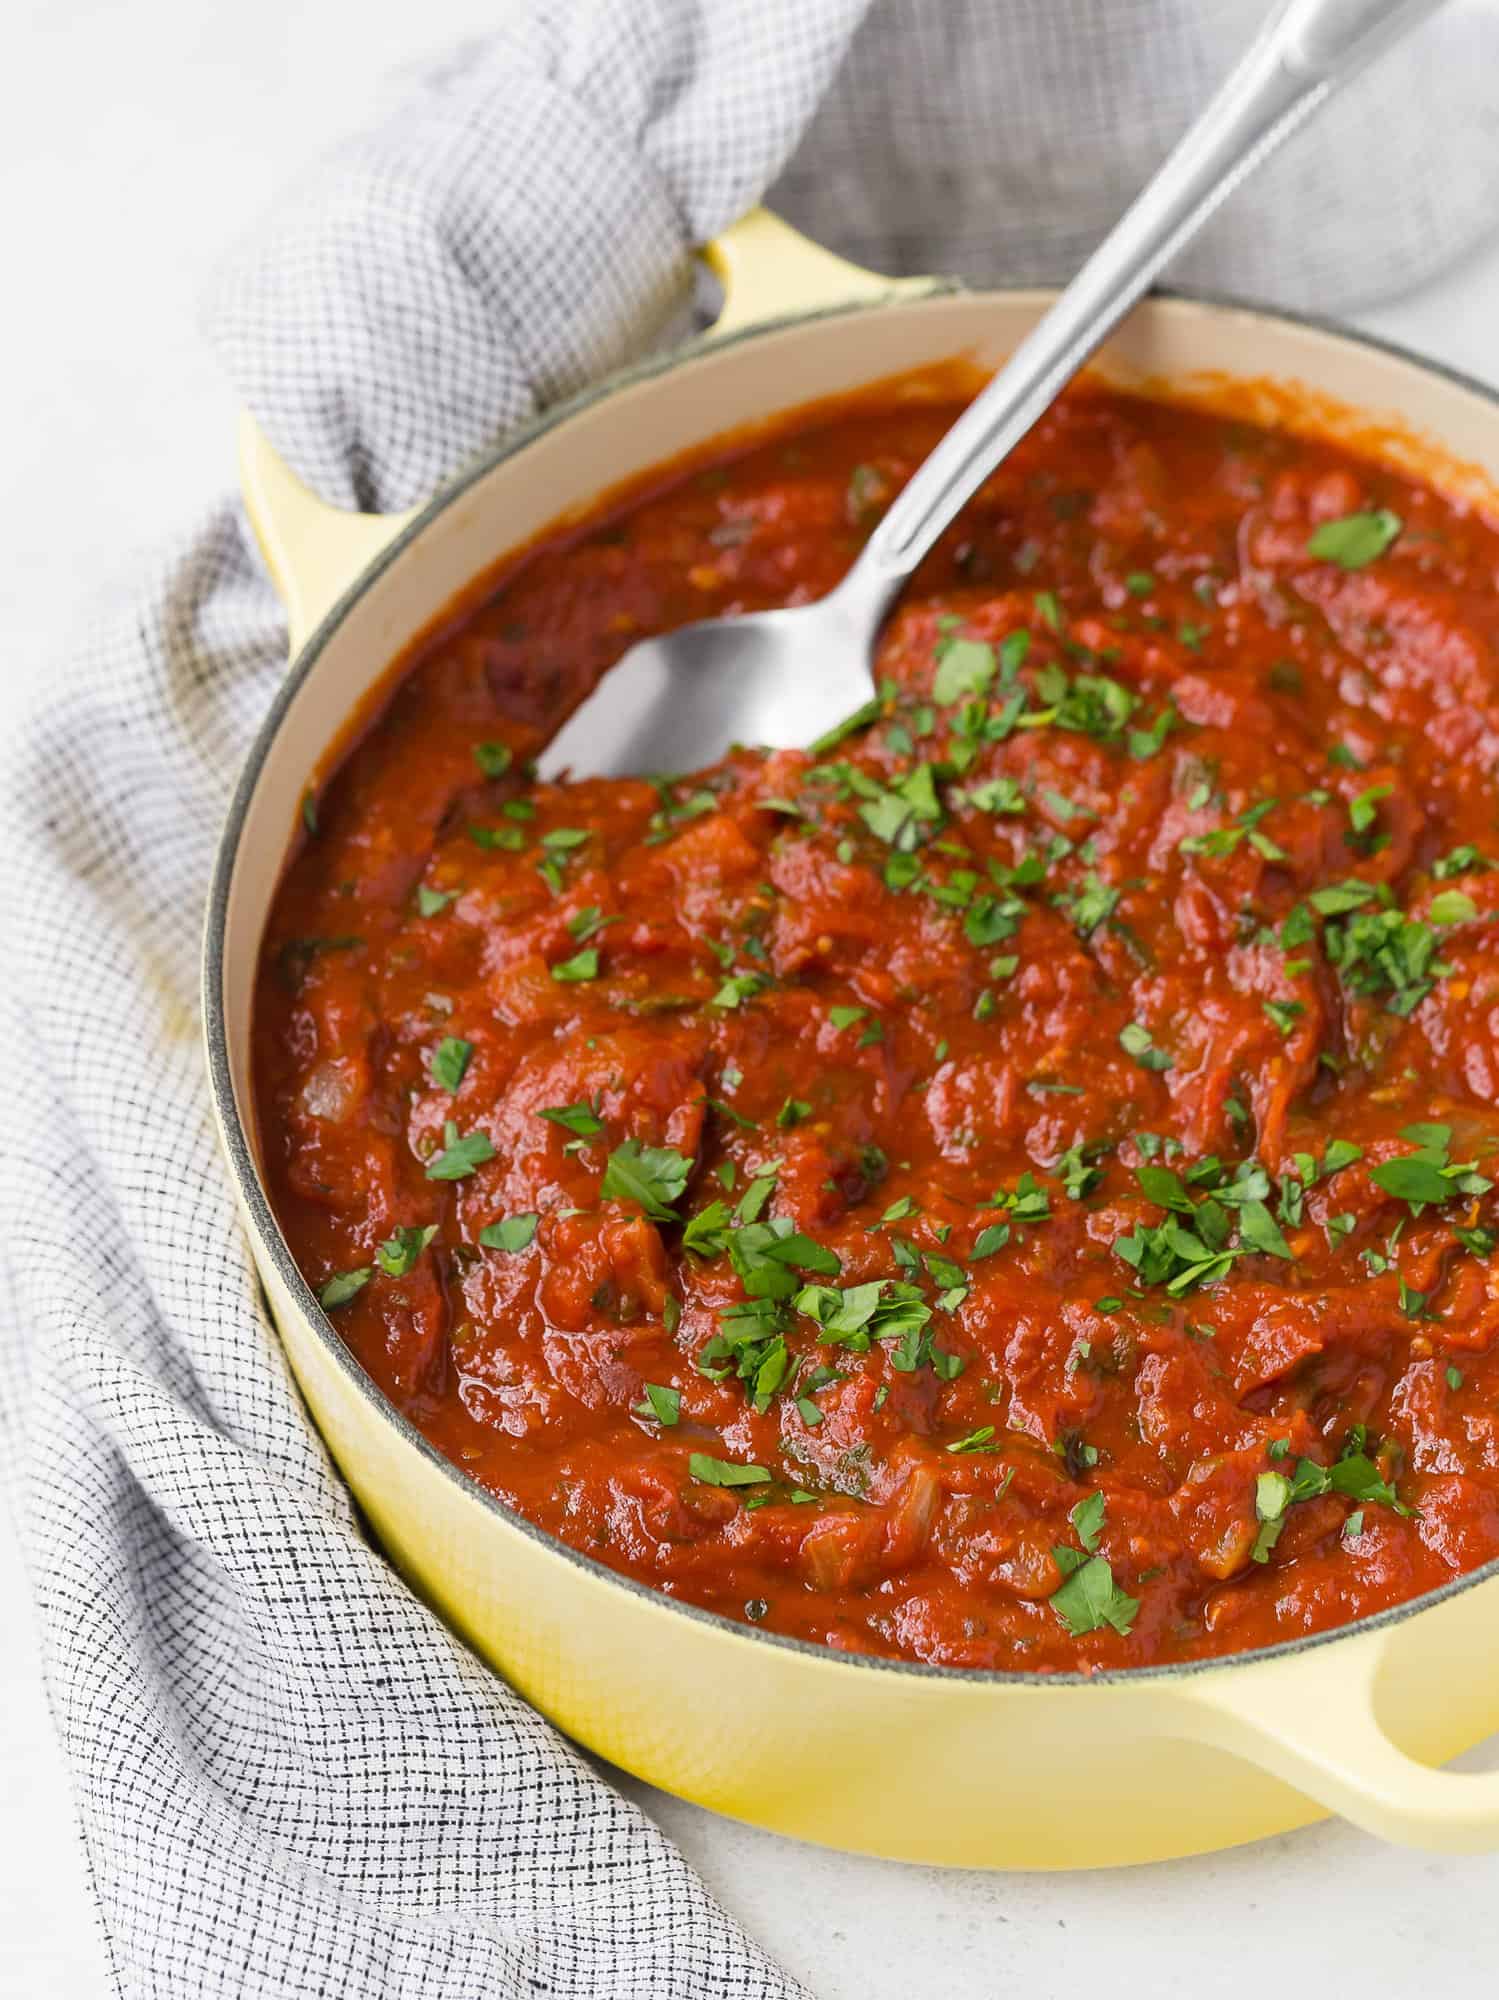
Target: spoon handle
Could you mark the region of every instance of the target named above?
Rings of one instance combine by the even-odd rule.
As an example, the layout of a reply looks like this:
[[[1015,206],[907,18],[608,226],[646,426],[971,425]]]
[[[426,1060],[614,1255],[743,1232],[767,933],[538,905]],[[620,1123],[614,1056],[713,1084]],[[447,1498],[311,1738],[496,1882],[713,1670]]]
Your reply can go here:
[[[1029,336],[929,456],[888,510],[841,589],[882,609],[973,493],[1026,433],[1172,258],[1237,187],[1345,81],[1441,4],[1444,0],[1285,0],[1165,163]]]

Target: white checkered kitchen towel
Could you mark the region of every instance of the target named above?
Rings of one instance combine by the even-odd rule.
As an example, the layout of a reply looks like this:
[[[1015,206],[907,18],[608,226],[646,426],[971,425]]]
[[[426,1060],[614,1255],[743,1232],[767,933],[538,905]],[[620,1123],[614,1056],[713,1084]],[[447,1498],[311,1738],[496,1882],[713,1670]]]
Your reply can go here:
[[[731,1923],[660,1834],[419,1607],[368,1545],[297,1401],[261,1305],[211,1131],[195,1021],[198,932],[213,844],[237,765],[282,670],[283,623],[236,506],[227,500],[108,604],[9,758],[0,788],[4,952],[4,1419],[51,1688],[118,1990],[132,1996],[603,1996],[623,2000],[792,1994],[795,1986]],[[224,266],[208,327],[241,390],[285,453],[334,500],[382,508],[409,503],[517,421],[683,323],[690,249],[763,193],[821,238],[878,265],[1020,279],[1063,274],[1101,232],[1253,28],[1259,0],[509,0],[504,27],[413,82],[384,125],[336,152]],[[1441,266],[1499,218],[1499,16],[1490,0],[1468,0],[1388,61],[1235,203],[1183,268],[1188,279],[1324,309],[1400,289]]]

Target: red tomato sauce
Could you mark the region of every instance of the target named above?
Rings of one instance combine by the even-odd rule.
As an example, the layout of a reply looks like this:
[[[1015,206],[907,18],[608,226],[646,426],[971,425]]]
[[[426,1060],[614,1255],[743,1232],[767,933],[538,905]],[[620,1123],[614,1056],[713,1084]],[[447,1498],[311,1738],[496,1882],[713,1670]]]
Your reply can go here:
[[[1499,1071],[1499,532],[1477,512],[1331,444],[1094,391],[1069,396],[988,484],[907,591],[879,647],[880,698],[840,741],[803,754],[742,751],[678,781],[532,782],[526,764],[567,709],[635,638],[688,619],[822,594],[956,411],[909,401],[815,412],[795,435],[739,446],[525,555],[482,604],[421,647],[309,812],[270,919],[256,999],[255,1056],[271,1198],[295,1256],[352,1351],[397,1407],[471,1478],[569,1545],[676,1598],[830,1647],[978,1669],[1109,1668],[1232,1653],[1359,1619],[1499,1557],[1499,1270],[1493,1262]]]

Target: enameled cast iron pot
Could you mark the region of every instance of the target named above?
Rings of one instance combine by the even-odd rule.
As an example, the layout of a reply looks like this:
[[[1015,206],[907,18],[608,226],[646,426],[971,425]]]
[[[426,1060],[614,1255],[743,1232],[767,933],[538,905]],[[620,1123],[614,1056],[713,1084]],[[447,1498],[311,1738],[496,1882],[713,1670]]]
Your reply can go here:
[[[499,559],[610,488],[707,440],[883,378],[959,357],[991,367],[1029,330],[1047,301],[1040,292],[966,293],[924,281],[896,285],[844,263],[757,211],[709,250],[728,302],[712,337],[630,373],[532,425],[412,515],[353,517],[314,500],[247,423],[242,463],[249,512],[289,612],[293,666],[247,760],[223,837],[207,926],[204,1011],[216,1111],[267,1296],[312,1416],[386,1550],[415,1589],[543,1713],[592,1750],[673,1793],[785,1834],[900,1859],[972,1866],[1058,1868],[1136,1862],[1213,1849],[1308,1823],[1330,1808],[1385,1838],[1457,1850],[1499,1845],[1499,1774],[1461,1775],[1432,1767],[1499,1728],[1499,1562],[1405,1606],[1337,1632],[1226,1660],[1089,1677],[968,1672],[840,1655],[676,1603],[561,1545],[473,1485],[388,1404],[345,1347],[295,1266],[262,1189],[250,1075],[250,1020],[256,953],[305,790],[328,763],[349,716],[405,646]],[[1169,297],[1146,302],[1101,358],[1105,380],[1340,436],[1430,477],[1448,492],[1499,496],[1499,398],[1403,354],[1322,327],[1219,303]]]

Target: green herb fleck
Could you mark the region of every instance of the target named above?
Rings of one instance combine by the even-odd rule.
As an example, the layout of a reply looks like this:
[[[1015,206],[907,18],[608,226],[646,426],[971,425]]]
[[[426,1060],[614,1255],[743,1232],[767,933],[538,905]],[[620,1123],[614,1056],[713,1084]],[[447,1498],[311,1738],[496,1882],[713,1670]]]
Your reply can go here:
[[[773,1476],[765,1468],[752,1464],[741,1464],[719,1459],[703,1453],[692,1453],[689,1458],[689,1472],[695,1481],[707,1485],[730,1488],[767,1483]]]
[[[597,977],[600,967],[600,954],[597,947],[586,947],[565,960],[553,964],[550,969],[552,979],[566,983],[588,981]]]
[[[682,1196],[693,1162],[672,1148],[642,1147],[637,1140],[629,1139],[613,1150],[608,1157],[601,1185],[601,1196],[606,1199],[620,1199],[637,1203],[649,1218],[674,1222],[678,1218],[673,1203]]]
[[[435,1224],[423,1227],[398,1226],[390,1237],[377,1248],[376,1259],[381,1269],[386,1275],[396,1278],[408,1275],[438,1232]]]
[[[473,756],[480,771],[486,779],[498,778],[510,769],[512,761],[512,753],[508,745],[495,741],[482,741],[473,745]]]
[[[460,1138],[456,1123],[450,1120],[444,1125],[444,1147],[428,1163],[425,1170],[427,1179],[442,1181],[456,1181],[470,1176],[478,1166],[494,1158],[494,1147],[487,1134],[479,1130]]]
[[[472,1053],[472,1043],[461,1038],[448,1036],[440,1042],[432,1055],[430,1069],[433,1081],[441,1088],[451,1092],[458,1092]]]
[[[1154,1045],[1150,1031],[1141,1024],[1132,1021],[1121,1029],[1118,1037],[1120,1045],[1142,1068],[1157,1072],[1168,1070],[1172,1067],[1172,1058]]]
[[[362,1267],[336,1274],[328,1279],[321,1288],[318,1295],[320,1303],[325,1310],[331,1311],[348,1302],[368,1283],[372,1274],[370,1267]]]
[[[1355,513],[1319,524],[1307,543],[1307,554],[1331,562],[1346,570],[1354,570],[1366,566],[1388,550],[1400,533],[1403,525],[1399,516],[1387,509]]]
[[[539,1219],[535,1211],[513,1215],[486,1226],[479,1232],[478,1240],[481,1246],[512,1254],[528,1249],[534,1239]]]
[[[642,1402],[634,1406],[634,1413],[646,1418],[653,1418],[665,1427],[673,1427],[679,1422],[681,1398],[679,1390],[671,1387],[644,1381]]]
[[[605,1125],[598,1115],[597,1103],[581,1100],[565,1106],[538,1107],[536,1115],[547,1121],[558,1125],[580,1137],[592,1137],[604,1131]]]

